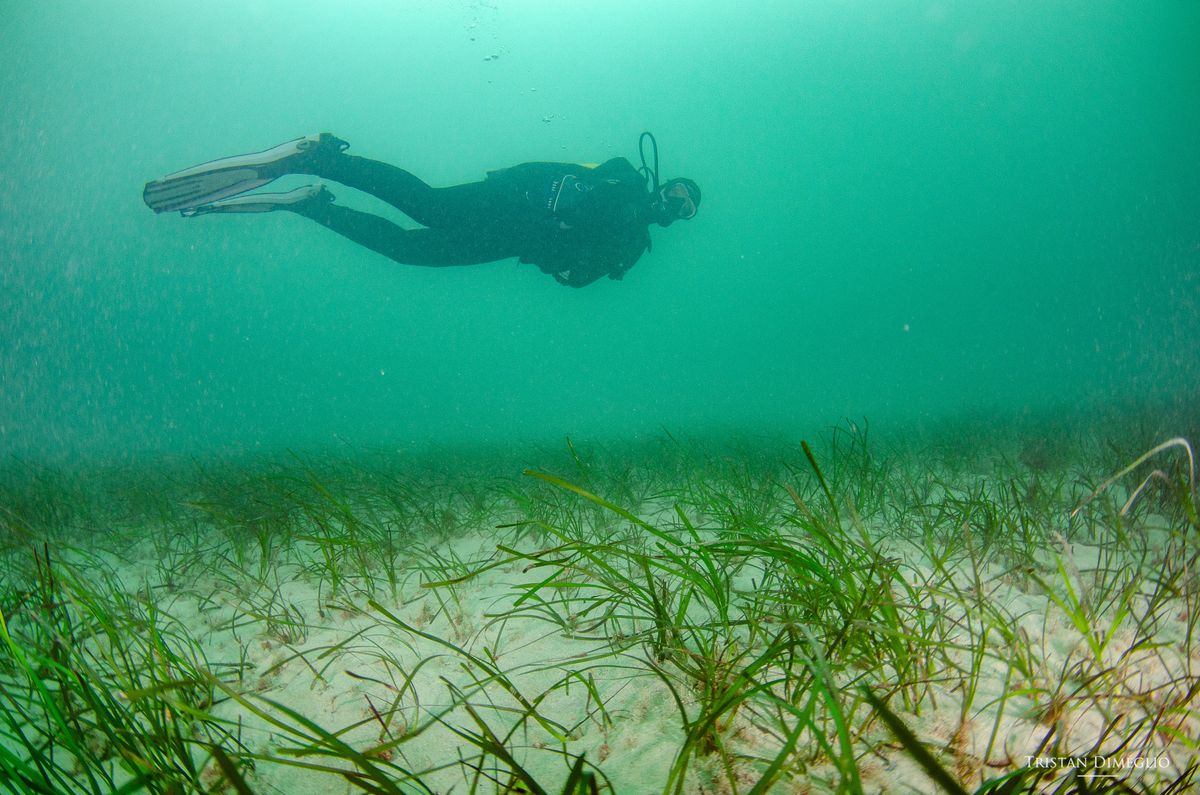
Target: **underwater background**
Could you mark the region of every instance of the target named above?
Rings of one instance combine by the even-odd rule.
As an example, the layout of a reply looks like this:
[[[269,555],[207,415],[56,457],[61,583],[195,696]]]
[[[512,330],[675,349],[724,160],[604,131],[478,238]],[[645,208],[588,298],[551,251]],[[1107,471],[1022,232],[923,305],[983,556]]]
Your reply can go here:
[[[1161,795],[1195,791],[1200,765],[1200,516],[1193,442],[1200,438],[1200,5],[1193,2],[603,2],[0,2],[0,689],[0,793],[493,793],[497,795],[921,793],[1047,795],[1108,791]],[[651,231],[655,247],[624,278],[574,290],[517,261],[441,269],[401,266],[293,214],[156,216],[141,201],[147,179],[325,130],[440,187],[526,161],[633,161],[644,129],[658,136],[662,178],[693,177],[705,197],[696,219]],[[333,184],[339,203],[410,223],[379,201]]]
[[[1200,287],[1200,6],[1193,3],[695,2],[496,2],[3,3],[0,164],[0,453],[52,461],[350,445],[407,447],[583,438],[629,438],[666,429],[704,434],[742,428],[764,433],[865,417],[886,427],[968,416],[1046,416],[1116,405],[1177,407],[1195,396]],[[151,213],[140,201],[143,182],[189,165],[325,130],[351,141],[351,153],[394,162],[438,186],[481,179],[487,170],[531,160],[594,162],[621,155],[637,164],[640,131],[658,135],[664,176],[691,175],[705,190],[696,220],[652,232],[655,248],[624,278],[573,291],[516,261],[439,270],[399,266],[292,214],[186,219]],[[375,200],[332,186],[343,204],[379,210]]]

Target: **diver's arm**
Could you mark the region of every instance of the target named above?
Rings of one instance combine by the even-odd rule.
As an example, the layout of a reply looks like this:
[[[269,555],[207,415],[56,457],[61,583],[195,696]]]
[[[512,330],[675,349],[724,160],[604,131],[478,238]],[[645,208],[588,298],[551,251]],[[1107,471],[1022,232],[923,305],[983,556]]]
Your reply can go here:
[[[640,235],[633,236],[624,244],[616,262],[608,274],[610,279],[617,280],[623,279],[624,275],[633,267],[649,247],[650,243],[648,230],[642,229]]]
[[[559,271],[553,274],[554,278],[562,285],[577,288],[581,288],[590,285],[605,275],[605,271],[592,271],[577,267]]]
[[[623,242],[616,245],[611,244],[600,246],[582,246],[576,249],[574,254],[564,260],[549,271],[560,284],[573,287],[583,287],[591,284],[605,276],[619,280],[627,269],[633,265],[644,249],[644,245],[640,244],[635,248],[627,243]]]

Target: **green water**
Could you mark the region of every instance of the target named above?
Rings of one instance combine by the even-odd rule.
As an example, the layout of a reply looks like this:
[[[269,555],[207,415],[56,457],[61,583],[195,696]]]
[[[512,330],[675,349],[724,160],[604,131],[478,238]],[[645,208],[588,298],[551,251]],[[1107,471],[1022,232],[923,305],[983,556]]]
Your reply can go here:
[[[768,2],[740,9],[729,3],[353,3],[8,3],[0,4],[0,108],[0,452],[51,459],[309,447],[450,444],[737,429],[767,431],[864,416],[887,425],[965,416],[1050,414],[1084,406],[1187,404],[1197,383],[1200,282],[1200,6],[1186,2],[1108,3]],[[195,163],[327,129],[352,142],[351,152],[397,163],[437,185],[478,180],[486,170],[531,160],[634,159],[641,130],[657,133],[665,176],[690,175],[704,187],[704,204],[696,220],[653,231],[654,249],[624,279],[574,291],[515,261],[442,271],[399,266],[293,215],[187,219],[148,212],[139,197],[144,181]],[[365,209],[378,204],[336,188],[340,202]]]

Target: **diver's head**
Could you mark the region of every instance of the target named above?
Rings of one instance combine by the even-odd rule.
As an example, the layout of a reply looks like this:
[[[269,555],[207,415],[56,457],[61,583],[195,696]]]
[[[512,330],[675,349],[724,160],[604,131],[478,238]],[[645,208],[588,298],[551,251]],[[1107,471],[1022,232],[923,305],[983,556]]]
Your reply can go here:
[[[662,184],[657,193],[654,201],[655,221],[661,226],[665,227],[677,220],[688,220],[696,215],[701,199],[701,193],[697,184],[691,179],[681,177],[668,180]]]

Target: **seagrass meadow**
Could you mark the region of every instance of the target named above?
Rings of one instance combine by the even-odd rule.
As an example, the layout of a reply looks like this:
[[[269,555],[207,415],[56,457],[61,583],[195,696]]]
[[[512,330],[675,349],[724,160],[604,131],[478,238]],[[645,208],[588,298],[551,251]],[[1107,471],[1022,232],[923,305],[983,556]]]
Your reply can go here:
[[[4,470],[0,596],[0,783],[11,792],[666,792],[1189,792],[1200,764],[1200,547],[1193,449],[1184,437],[1156,440],[1146,425],[1122,427],[1104,440],[1061,429],[999,444],[996,433],[874,440],[865,424],[845,423],[808,441],[752,438],[715,442],[664,435],[634,446],[565,444],[559,450],[454,453],[419,459],[379,452],[164,462],[150,470],[122,467],[81,472],[12,463]]]
[[[773,0],[384,0],[0,1],[0,773],[0,795],[1183,795],[1200,791],[1200,355],[1200,3],[1183,1]]]

